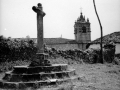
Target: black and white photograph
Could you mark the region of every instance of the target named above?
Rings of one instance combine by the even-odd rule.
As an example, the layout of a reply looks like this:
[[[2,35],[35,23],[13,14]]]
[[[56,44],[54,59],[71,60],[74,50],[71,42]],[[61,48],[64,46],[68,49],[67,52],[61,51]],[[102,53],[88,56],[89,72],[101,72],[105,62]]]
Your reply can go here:
[[[120,0],[0,0],[0,90],[120,90]]]

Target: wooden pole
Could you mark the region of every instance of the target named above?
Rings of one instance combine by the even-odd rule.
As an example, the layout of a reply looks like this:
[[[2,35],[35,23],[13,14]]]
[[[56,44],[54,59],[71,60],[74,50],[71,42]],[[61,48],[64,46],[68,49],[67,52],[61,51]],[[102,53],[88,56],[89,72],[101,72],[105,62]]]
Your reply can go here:
[[[101,61],[99,62],[103,63],[103,51],[102,44],[103,36],[103,32],[101,22],[100,20],[96,9],[95,0],[93,0],[94,7],[96,15],[98,19],[101,31],[101,40],[100,45],[101,51],[100,49]]]

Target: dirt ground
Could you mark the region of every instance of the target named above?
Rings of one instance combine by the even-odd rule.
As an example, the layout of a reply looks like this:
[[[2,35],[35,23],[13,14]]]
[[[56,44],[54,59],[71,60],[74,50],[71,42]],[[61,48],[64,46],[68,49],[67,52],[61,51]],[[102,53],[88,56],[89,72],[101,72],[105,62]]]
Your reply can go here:
[[[120,66],[111,64],[79,64],[75,65],[72,65],[71,67],[76,69],[76,72],[79,76],[80,77],[79,80],[73,83],[75,89],[73,90],[120,90]]]

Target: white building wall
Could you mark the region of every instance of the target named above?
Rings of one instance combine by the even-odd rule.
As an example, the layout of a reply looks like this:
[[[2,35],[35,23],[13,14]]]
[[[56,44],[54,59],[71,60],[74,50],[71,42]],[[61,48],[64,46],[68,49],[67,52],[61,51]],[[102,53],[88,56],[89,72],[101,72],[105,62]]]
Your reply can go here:
[[[120,44],[116,44],[116,53],[120,53]]]
[[[100,44],[94,44],[90,45],[89,49],[90,48],[100,48]],[[116,44],[116,53],[115,51],[116,55],[118,53],[120,53],[120,44]],[[103,45],[104,45],[104,44],[103,43]]]

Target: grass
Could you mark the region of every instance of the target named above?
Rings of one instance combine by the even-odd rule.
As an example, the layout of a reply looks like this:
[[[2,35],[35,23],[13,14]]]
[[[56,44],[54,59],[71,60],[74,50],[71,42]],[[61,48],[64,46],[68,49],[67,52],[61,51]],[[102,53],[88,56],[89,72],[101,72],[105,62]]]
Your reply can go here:
[[[24,60],[18,60],[16,61],[4,62],[0,64],[0,72],[2,72],[9,71],[13,69],[13,66],[25,65],[29,65],[30,63],[30,61],[26,60],[22,61]]]
[[[79,78],[78,82],[75,83],[75,85],[78,89],[79,90],[120,90],[120,66],[111,64],[87,64],[83,65],[72,65],[72,68],[75,68],[78,75],[79,75],[80,79]]]

